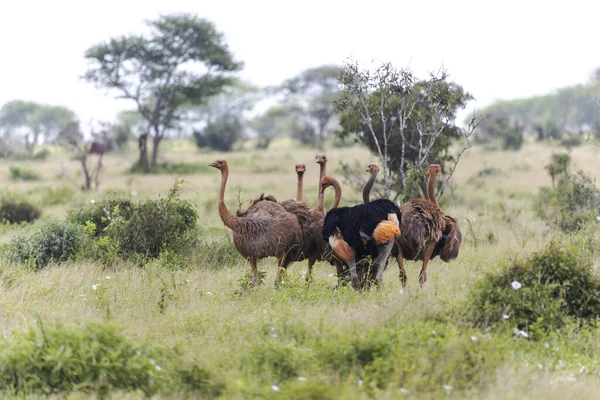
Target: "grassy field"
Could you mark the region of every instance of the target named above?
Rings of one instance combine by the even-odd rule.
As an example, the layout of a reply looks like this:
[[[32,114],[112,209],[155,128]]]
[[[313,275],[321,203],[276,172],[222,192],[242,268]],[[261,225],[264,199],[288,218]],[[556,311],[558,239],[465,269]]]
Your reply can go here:
[[[3,259],[0,263],[0,318],[5,347],[26,348],[18,340],[26,331],[46,342],[54,330],[67,329],[82,342],[93,323],[113,327],[116,335],[138,349],[139,363],[150,363],[149,383],[138,385],[138,390],[119,389],[97,383],[84,390],[66,392],[68,398],[88,398],[91,394],[113,398],[194,398],[365,399],[369,398],[544,399],[600,399],[600,331],[596,328],[577,329],[572,324],[539,339],[514,333],[509,318],[504,329],[478,329],[466,323],[463,314],[477,280],[519,258],[525,258],[559,235],[535,217],[534,200],[540,187],[552,185],[544,168],[553,153],[562,149],[545,144],[528,144],[519,152],[495,152],[476,147],[466,152],[441,203],[446,213],[459,219],[463,237],[459,258],[447,264],[438,259],[431,261],[426,289],[418,289],[419,262],[407,262],[408,288],[401,287],[395,262],[388,264],[382,289],[356,293],[344,287],[335,290],[334,268],[325,262],[316,266],[314,283],[308,286],[303,282],[306,262],[293,264],[280,290],[273,289],[276,267],[275,259],[261,261],[258,269],[267,273],[261,288],[248,291],[244,277],[249,269],[244,260],[231,253],[215,204],[221,175],[206,164],[218,158],[227,158],[231,172],[225,200],[232,211],[238,207],[237,192],[245,202],[264,191],[282,200],[295,196],[294,163],[306,163],[305,197],[313,207],[316,203],[318,167],[314,162],[315,151],[278,146],[273,150],[228,153],[199,153],[187,142],[164,142],[163,161],[189,165],[193,172],[147,176],[127,174],[136,154],[107,155],[99,191],[81,192],[75,186],[82,180],[77,163],[58,150],[45,161],[1,161],[0,181],[5,193],[19,193],[43,207],[42,220],[23,226],[0,226],[0,242],[9,245],[14,234],[33,232],[49,218],[64,218],[71,209],[83,207],[112,192],[138,200],[166,196],[177,175],[186,180],[180,194],[197,207],[202,235],[217,235],[221,243],[210,250],[198,248],[199,253],[174,264],[169,253],[144,265],[122,260],[108,264],[83,258],[35,271]],[[341,177],[340,162],[355,162],[365,166],[377,160],[362,148],[328,149],[328,176]],[[600,180],[600,147],[584,146],[571,150],[574,167],[583,169]],[[41,177],[36,181],[13,181],[8,178],[10,166],[32,170]],[[61,344],[43,360],[53,365],[74,356]],[[360,191],[343,183],[343,205],[359,202]],[[39,398],[42,394],[29,389],[18,393],[2,392],[4,396]],[[20,364],[9,364],[10,357],[0,351],[0,368],[18,368]],[[214,250],[231,256],[212,259],[205,252]],[[48,397],[64,397],[65,392],[49,393]],[[598,229],[585,232],[598,236]],[[594,272],[600,267],[596,257]]]

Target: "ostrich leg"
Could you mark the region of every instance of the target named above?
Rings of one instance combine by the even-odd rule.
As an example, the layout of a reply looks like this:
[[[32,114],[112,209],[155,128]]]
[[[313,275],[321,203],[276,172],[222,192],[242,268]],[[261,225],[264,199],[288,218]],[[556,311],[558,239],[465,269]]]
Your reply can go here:
[[[427,279],[427,266],[432,254],[436,244],[435,242],[428,242],[425,246],[423,251],[423,265],[419,275],[420,287],[423,288]]]
[[[404,267],[403,260],[403,255],[401,247],[397,244],[398,248],[398,253],[396,257],[396,259],[399,269],[399,277],[402,284],[402,287],[404,288],[406,287],[407,279],[407,275]]]
[[[309,282],[312,280],[312,273],[313,267],[316,261],[316,257],[310,257],[308,260],[308,268],[306,276],[306,281]]]
[[[249,259],[250,264],[251,268],[252,278],[252,284],[255,288],[259,286],[260,284],[260,279],[258,274],[257,265],[257,260],[255,259]]]
[[[348,262],[348,263],[351,279],[351,283],[353,288],[358,291],[360,288],[360,281],[357,273],[356,264],[356,260],[354,259]]]
[[[283,274],[286,272],[288,267],[291,262],[288,259],[287,254],[278,260],[278,268],[275,281],[275,286],[277,289],[280,285],[283,278]]]
[[[388,242],[378,246],[379,255],[377,257],[375,261],[376,269],[376,277],[375,282],[378,287],[382,284],[382,279],[386,264],[395,241],[392,240]]]

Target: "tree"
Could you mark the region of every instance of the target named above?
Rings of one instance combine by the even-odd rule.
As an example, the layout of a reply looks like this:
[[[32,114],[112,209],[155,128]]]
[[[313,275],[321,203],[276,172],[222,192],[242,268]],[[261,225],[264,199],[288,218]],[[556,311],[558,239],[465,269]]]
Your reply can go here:
[[[230,152],[235,142],[243,138],[247,123],[246,113],[253,108],[256,103],[261,97],[261,93],[258,88],[240,81],[235,81],[221,93],[212,97],[205,105],[189,107],[188,120],[193,123],[202,125],[193,131],[193,136],[198,147],[210,147],[214,149]]]
[[[293,131],[296,118],[294,111],[285,106],[273,106],[261,115],[254,117],[249,124],[252,129],[256,132],[258,139],[257,148],[266,149],[268,148],[272,140],[278,137],[283,136],[285,132]]]
[[[433,73],[426,79],[420,80],[409,70],[405,69],[398,70],[389,63],[382,64],[372,71],[368,69],[360,69],[356,62],[350,61],[344,64],[340,77],[341,93],[340,99],[335,102],[337,109],[343,113],[340,120],[341,130],[337,133],[342,137],[353,136],[379,156],[383,172],[384,196],[389,198],[392,187],[397,191],[396,198],[403,193],[405,199],[411,196],[408,190],[414,182],[406,177],[417,177],[422,189],[428,164],[432,161],[441,164],[444,169],[446,162],[455,161],[442,188],[441,194],[447,185],[461,155],[470,145],[469,139],[479,120],[474,120],[466,131],[455,125],[456,112],[473,97],[460,86],[448,80],[448,74],[442,69]],[[455,158],[448,153],[451,142],[462,137],[464,141],[463,148]]]
[[[339,96],[338,78],[341,70],[339,66],[333,65],[325,65],[308,69],[297,76],[287,80],[279,87],[284,96],[284,101],[287,106],[296,113],[301,122],[295,124],[298,128],[294,135],[306,144],[314,142],[321,148],[328,132],[333,131],[335,118],[337,111],[332,102]]]
[[[0,127],[4,129],[4,134],[8,136],[23,136],[23,142],[25,149],[28,154],[32,154],[36,145],[41,142],[48,143],[54,141],[61,130],[71,122],[75,120],[75,113],[66,107],[60,106],[46,105],[33,102],[18,100],[5,103],[0,110]]]
[[[181,116],[185,104],[205,104],[210,97],[218,93],[231,82],[231,73],[240,70],[243,64],[235,61],[224,40],[223,36],[210,21],[188,14],[176,14],[159,17],[156,21],[146,21],[151,31],[147,37],[133,35],[114,38],[107,43],[95,45],[86,51],[85,57],[92,62],[93,67],[86,72],[85,78],[99,87],[114,89],[120,93],[120,97],[129,99],[135,102],[137,110],[143,117],[147,125],[145,131],[139,135],[140,165],[146,171],[155,170],[160,143],[169,129],[174,129]],[[154,141],[150,165],[148,161],[147,140],[151,134]]]

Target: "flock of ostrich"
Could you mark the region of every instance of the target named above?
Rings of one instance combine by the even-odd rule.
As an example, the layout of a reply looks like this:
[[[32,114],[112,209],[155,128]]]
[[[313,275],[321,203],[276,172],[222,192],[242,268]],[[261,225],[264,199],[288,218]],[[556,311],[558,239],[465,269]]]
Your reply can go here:
[[[338,207],[342,196],[341,186],[337,180],[326,175],[327,157],[319,153],[315,160],[320,166],[317,208],[311,209],[303,199],[303,176],[306,169],[304,164],[295,165],[298,181],[296,199],[279,202],[272,196],[263,194],[252,200],[246,210],[237,212],[235,216],[228,210],[224,200],[229,168],[226,160],[217,160],[209,165],[222,171],[218,203],[219,214],[225,226],[232,230],[234,247],[250,263],[253,287],[261,285],[256,262],[262,258],[276,257],[279,263],[274,286],[280,286],[284,273],[291,263],[309,260],[306,280],[310,281],[314,264],[318,261],[326,261],[335,266],[338,278],[344,283],[349,276],[352,287],[356,290],[362,290],[373,284],[381,286],[383,273],[390,257],[394,257],[398,263],[400,280],[404,288],[408,282],[403,260],[421,260],[422,266],[419,277],[420,287],[424,288],[427,278],[427,266],[430,260],[438,256],[446,263],[458,256],[462,238],[457,220],[445,214],[438,205],[435,195],[435,182],[441,170],[438,164],[430,164],[427,185],[427,198],[410,200],[398,206],[388,199],[370,200],[370,192],[379,171],[378,165],[372,164],[367,167],[371,176],[363,188],[363,203],[352,207]],[[334,187],[335,197],[330,209],[326,212],[324,208],[324,190],[329,187]]]

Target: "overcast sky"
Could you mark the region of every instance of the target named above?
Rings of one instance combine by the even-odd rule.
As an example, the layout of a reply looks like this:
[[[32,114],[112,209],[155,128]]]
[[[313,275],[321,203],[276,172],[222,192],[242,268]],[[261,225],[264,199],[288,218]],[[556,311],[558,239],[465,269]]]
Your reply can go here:
[[[82,121],[112,119],[119,109],[132,108],[132,103],[114,100],[113,93],[98,89],[79,78],[86,71],[85,50],[92,45],[122,34],[142,32],[145,21],[166,13],[191,12],[212,20],[223,33],[236,58],[246,64],[241,76],[257,85],[277,84],[309,67],[331,63],[340,64],[350,56],[367,66],[373,61],[390,61],[397,67],[409,66],[420,76],[443,64],[456,82],[472,93],[476,99],[468,108],[482,107],[496,100],[543,94],[563,86],[586,82],[592,70],[600,66],[599,35],[600,2],[575,0],[560,2],[502,0],[498,1],[308,0],[301,1],[279,0],[192,0],[104,0],[99,2],[56,0],[7,0],[0,2],[0,104],[16,99],[63,105],[75,110]]]

